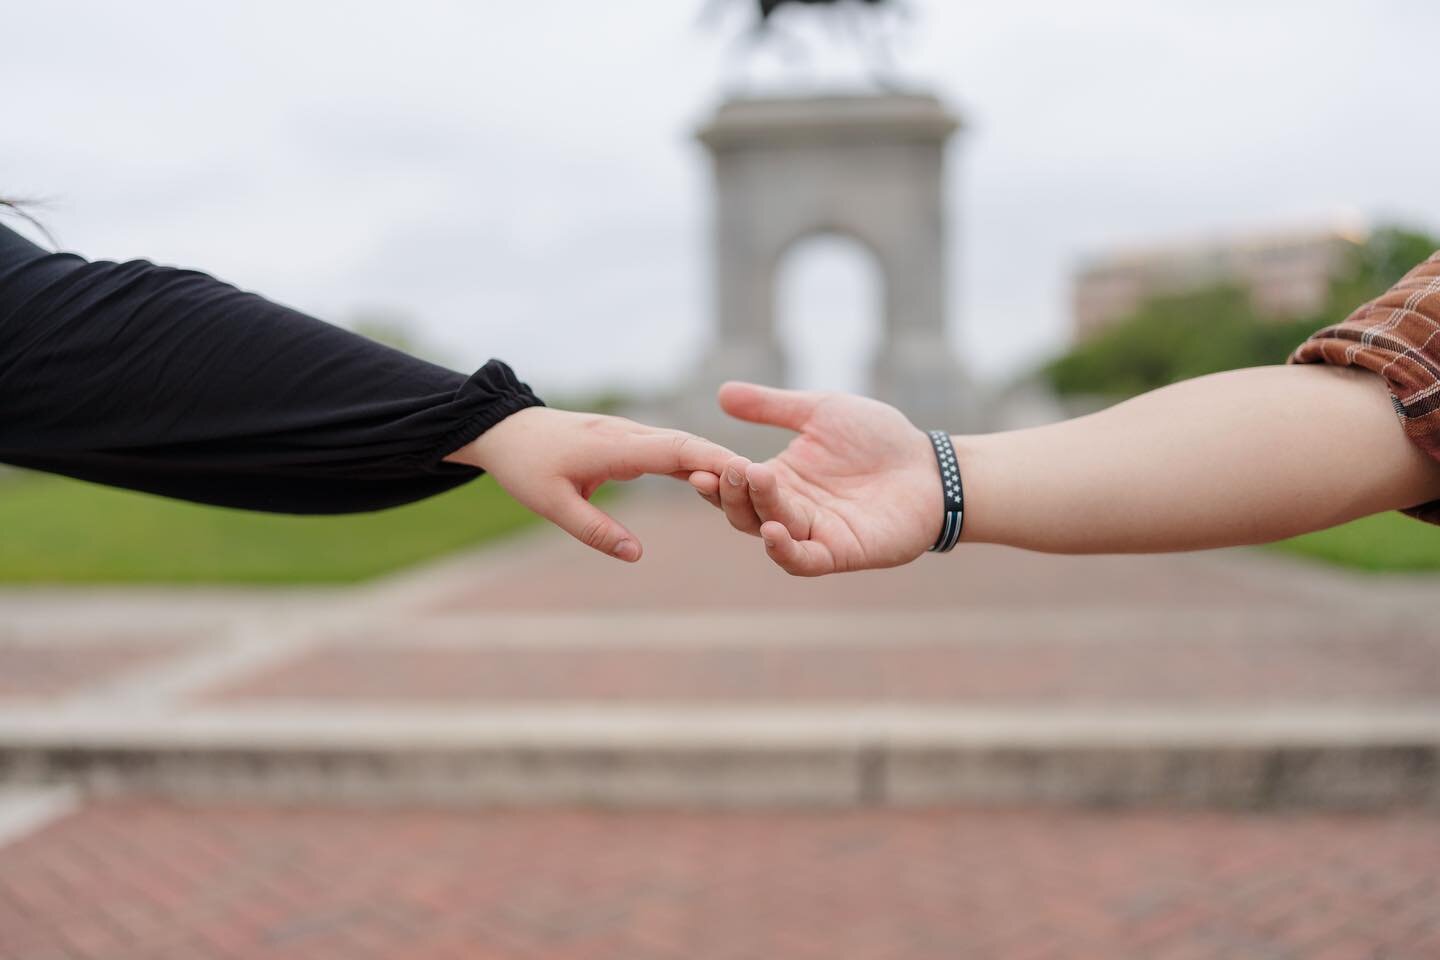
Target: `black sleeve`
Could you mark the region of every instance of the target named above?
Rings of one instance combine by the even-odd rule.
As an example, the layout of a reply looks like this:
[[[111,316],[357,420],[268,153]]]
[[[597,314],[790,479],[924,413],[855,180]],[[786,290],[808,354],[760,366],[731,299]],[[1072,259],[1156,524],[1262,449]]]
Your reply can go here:
[[[159,267],[147,262],[89,262],[70,254],[49,254],[0,225],[0,462],[204,503],[284,513],[342,513],[391,507],[446,491],[480,474],[476,469],[441,461],[508,415],[540,402],[504,363],[492,360],[469,378],[232,287],[200,272]]]

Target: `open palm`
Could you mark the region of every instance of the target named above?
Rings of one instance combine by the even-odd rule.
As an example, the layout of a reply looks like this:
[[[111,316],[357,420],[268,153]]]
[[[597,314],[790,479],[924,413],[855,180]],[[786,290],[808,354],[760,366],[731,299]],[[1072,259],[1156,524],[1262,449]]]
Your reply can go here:
[[[782,390],[743,383],[728,383],[719,390],[720,407],[739,419],[797,430],[797,435],[779,456],[756,465],[739,458],[730,462],[722,478],[703,472],[692,476],[692,483],[701,494],[721,508],[737,529],[762,536],[771,559],[792,574],[806,576],[900,565],[916,558],[937,539],[943,511],[935,459],[928,437],[895,408],[872,399],[842,394]]]

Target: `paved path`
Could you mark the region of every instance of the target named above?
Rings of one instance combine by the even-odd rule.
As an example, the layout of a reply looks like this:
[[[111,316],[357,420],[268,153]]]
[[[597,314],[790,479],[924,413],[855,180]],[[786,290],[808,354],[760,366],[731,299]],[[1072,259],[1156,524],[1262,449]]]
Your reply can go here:
[[[570,549],[556,537],[537,547],[527,560],[473,583],[461,583],[432,599],[430,609],[449,611],[540,610],[809,610],[943,610],[985,608],[1033,609],[1040,603],[1058,610],[1122,605],[1132,609],[1282,603],[1305,596],[1309,583],[1270,575],[1274,565],[1244,561],[1232,553],[1194,556],[1073,558],[1044,556],[998,547],[972,545],[945,556],[928,555],[903,568],[816,579],[792,578],[766,561],[760,540],[731,532],[717,513],[704,504],[639,498],[615,508],[647,545],[639,567],[626,567],[590,551]]]
[[[1415,628],[1368,635],[1354,621],[1266,622],[1262,609],[1246,625],[1196,613],[1197,623],[1167,623],[1163,615],[1117,617],[1076,611],[1065,624],[1025,616],[841,615],[830,612],[784,617],[679,617],[639,621],[621,616],[429,619],[400,632],[378,627],[347,632],[276,667],[207,692],[208,700],[233,704],[269,701],[491,704],[527,702],[769,704],[1109,704],[1440,703],[1440,635]]]
[[[1246,551],[1167,557],[1050,558],[1001,548],[973,547],[903,568],[813,581],[790,578],[764,561],[758,541],[729,533],[704,505],[641,497],[616,508],[647,539],[647,558],[636,568],[592,554],[553,531],[359,591],[120,593],[14,591],[0,595],[0,708],[39,705],[197,708],[273,701],[383,703],[766,703],[783,704],[1434,703],[1440,696],[1440,634],[1430,613],[1440,578],[1383,581],[1381,586]]]
[[[0,959],[9,960],[320,958],[435,960],[901,960],[1110,958],[1288,960],[1434,960],[1440,950],[1440,820],[1400,815],[1365,817],[1126,814],[998,810],[780,814],[632,814],[564,811],[461,814],[215,806],[198,809],[135,801],[95,805],[7,848],[0,857]]]
[[[1428,796],[1440,732],[1440,633],[1430,625],[1436,578],[1366,581],[1243,552],[1157,558],[1050,558],[976,547],[901,570],[800,582],[764,565],[758,543],[727,534],[702,506],[639,497],[616,508],[648,543],[641,567],[622,567],[550,533],[356,591],[13,591],[0,593],[0,780],[80,782],[103,799],[53,787],[0,793],[0,960],[115,958],[468,958],[519,960],[1096,958],[1435,958],[1440,951],[1440,818],[1396,798]],[[1031,801],[1148,802],[1179,783],[1185,803],[1332,802],[1383,809],[1369,814],[1044,810]],[[126,786],[210,799],[196,806],[102,796]],[[718,799],[793,810],[674,813]],[[629,812],[553,807],[578,800],[653,807]],[[1000,807],[945,807],[956,796],[1025,801]],[[475,806],[482,799],[550,807],[501,810]],[[355,799],[401,805],[388,812],[353,808]],[[286,805],[238,802],[245,795],[279,797]],[[406,803],[462,803],[451,812]]]
[[[648,542],[643,564],[630,567],[586,551],[556,532],[352,592],[14,592],[0,597],[0,778],[212,796],[299,799],[338,793],[391,800],[735,804],[1055,800],[1100,803],[1440,804],[1440,680],[1440,633],[1428,621],[1437,579],[1366,582],[1243,551],[1172,557],[1059,558],[977,546],[896,570],[804,582],[766,564],[758,541],[732,534],[706,505],[642,495],[615,508]]]

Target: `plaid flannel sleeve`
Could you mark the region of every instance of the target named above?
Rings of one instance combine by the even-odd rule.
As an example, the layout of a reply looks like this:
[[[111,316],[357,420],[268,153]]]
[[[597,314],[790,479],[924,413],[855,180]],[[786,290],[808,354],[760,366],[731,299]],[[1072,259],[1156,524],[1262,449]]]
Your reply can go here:
[[[1412,270],[1386,293],[1361,307],[1341,323],[1319,330],[1300,345],[1289,358],[1290,363],[1324,363],[1359,367],[1376,373],[1387,380],[1395,407],[1407,435],[1431,456],[1440,461],[1440,251]],[[1429,522],[1440,524],[1440,500],[1405,512]]]

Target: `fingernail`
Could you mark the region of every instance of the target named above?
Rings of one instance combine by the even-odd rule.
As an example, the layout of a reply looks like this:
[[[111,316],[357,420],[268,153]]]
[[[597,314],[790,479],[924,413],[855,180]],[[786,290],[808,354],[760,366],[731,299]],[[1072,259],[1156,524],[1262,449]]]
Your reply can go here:
[[[639,555],[639,548],[633,541],[627,540],[622,540],[614,547],[614,555],[619,558],[627,562],[632,562],[638,559]]]
[[[778,541],[768,538],[762,538],[764,544],[767,549],[775,549]]]
[[[740,471],[733,467],[727,470],[726,479],[732,486],[739,486],[745,483],[745,477]]]

